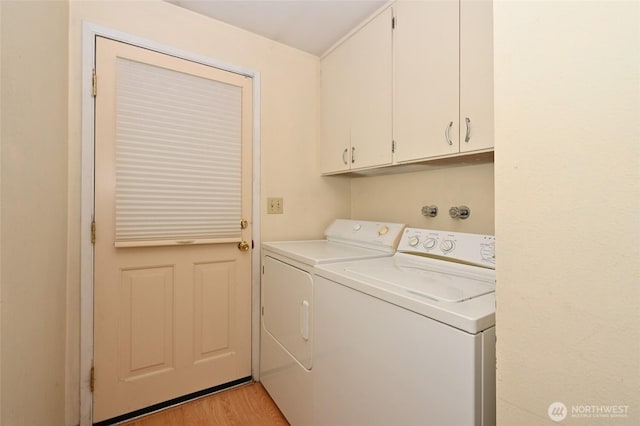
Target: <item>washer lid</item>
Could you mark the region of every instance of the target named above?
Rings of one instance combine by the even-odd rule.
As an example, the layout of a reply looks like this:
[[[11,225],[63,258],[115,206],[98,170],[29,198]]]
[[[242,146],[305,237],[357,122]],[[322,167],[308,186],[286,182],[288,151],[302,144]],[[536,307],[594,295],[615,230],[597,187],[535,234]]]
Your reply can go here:
[[[490,293],[495,292],[495,285],[491,282],[484,281],[477,278],[450,273],[446,273],[413,265],[402,265],[394,264],[372,265],[370,263],[366,266],[354,264],[344,270],[366,279],[380,281],[393,286],[399,287],[411,293],[436,301],[458,303]]]

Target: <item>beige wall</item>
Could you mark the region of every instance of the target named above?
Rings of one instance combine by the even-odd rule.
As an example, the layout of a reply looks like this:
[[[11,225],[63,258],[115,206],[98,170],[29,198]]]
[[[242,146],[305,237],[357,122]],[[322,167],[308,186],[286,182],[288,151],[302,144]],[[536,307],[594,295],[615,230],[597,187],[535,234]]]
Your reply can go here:
[[[80,221],[81,97],[81,45],[82,21],[88,22],[124,32],[156,42],[257,71],[261,73],[261,203],[262,241],[277,239],[318,238],[333,217],[349,215],[349,181],[321,178],[315,159],[318,127],[319,58],[188,11],[159,0],[140,1],[71,1],[69,23],[69,134],[69,296],[68,300],[69,330],[68,388],[71,395],[67,400],[67,424],[77,421],[78,405],[78,372],[80,264]],[[266,197],[284,197],[284,215],[266,215]]]
[[[358,219],[391,221],[406,224],[413,227],[475,233],[494,234],[494,170],[493,163],[478,165],[446,168],[409,173],[384,176],[374,176],[353,178],[351,182],[351,216]],[[448,211],[451,206],[467,205],[471,211],[470,217],[464,220],[450,219]],[[438,215],[434,218],[422,216],[421,206],[433,204],[439,208]]]
[[[1,220],[0,224],[2,324],[0,335],[2,352],[0,369],[2,393],[0,424],[13,426],[28,425],[64,424],[65,388],[65,322],[67,215],[67,85],[68,7],[65,2],[18,2],[4,1],[0,3],[1,17],[1,136]]]
[[[583,405],[629,405],[627,419],[568,418],[561,425],[637,425],[640,420],[640,140],[640,27],[639,2],[495,2],[496,235],[498,243],[497,268],[497,289],[498,425],[536,426],[553,423],[546,413],[551,402],[560,401],[568,407]]]

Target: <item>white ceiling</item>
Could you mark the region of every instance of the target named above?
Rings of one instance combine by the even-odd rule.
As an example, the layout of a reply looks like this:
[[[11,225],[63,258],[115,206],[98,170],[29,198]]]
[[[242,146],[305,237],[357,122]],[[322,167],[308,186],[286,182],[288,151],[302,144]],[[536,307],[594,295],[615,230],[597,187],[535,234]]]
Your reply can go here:
[[[363,20],[387,2],[386,0],[166,0],[169,2],[193,11],[285,44],[319,56]]]

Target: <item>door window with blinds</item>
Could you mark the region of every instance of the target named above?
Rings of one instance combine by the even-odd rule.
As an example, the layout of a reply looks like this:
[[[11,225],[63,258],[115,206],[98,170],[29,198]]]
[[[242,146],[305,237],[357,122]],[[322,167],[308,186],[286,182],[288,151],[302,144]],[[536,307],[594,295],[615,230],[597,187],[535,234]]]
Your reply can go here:
[[[237,86],[122,58],[117,58],[116,108],[116,174],[115,243],[116,247],[227,242],[240,241],[242,162],[242,88]]]

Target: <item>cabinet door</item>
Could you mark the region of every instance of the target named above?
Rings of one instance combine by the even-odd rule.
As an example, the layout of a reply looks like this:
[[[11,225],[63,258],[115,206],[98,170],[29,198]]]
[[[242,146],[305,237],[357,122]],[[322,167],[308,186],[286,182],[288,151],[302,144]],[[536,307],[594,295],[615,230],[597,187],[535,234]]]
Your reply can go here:
[[[492,1],[484,0],[462,0],[460,11],[460,135],[460,152],[466,152],[492,148],[494,144],[493,91],[493,10]]]
[[[395,71],[394,122],[393,138],[396,143],[395,162],[403,162],[451,154],[459,152],[459,2],[455,0],[435,1],[399,1],[394,5],[397,21],[394,36]]]
[[[352,97],[350,85],[350,43],[348,41],[339,46],[323,59],[321,65],[321,137],[319,151],[321,173],[332,173],[349,170],[351,159],[350,134],[351,101]]]
[[[352,108],[351,129],[352,169],[390,164],[392,159],[392,43],[392,10],[389,8],[376,17],[352,36],[349,41],[351,50],[351,89]]]

